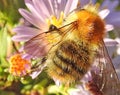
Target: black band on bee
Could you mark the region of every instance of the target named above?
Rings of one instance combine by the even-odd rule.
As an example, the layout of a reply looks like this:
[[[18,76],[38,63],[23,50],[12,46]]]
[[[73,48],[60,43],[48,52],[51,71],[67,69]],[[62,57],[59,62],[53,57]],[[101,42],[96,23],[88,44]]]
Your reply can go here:
[[[60,64],[54,59],[53,58],[53,62],[56,66],[64,71],[64,73],[68,73],[69,75],[70,71],[67,67],[62,67],[61,64]]]
[[[69,72],[70,72],[74,71],[72,70],[77,71],[75,72],[81,75],[84,75],[86,72],[86,68],[88,68],[87,66],[91,65],[89,63],[88,65],[89,59],[90,58],[88,58],[86,49],[81,50],[81,47],[83,47],[78,44],[75,43],[77,42],[72,41],[68,40],[70,41],[66,41],[60,45],[60,47],[56,50],[55,55],[57,55],[53,57],[56,59],[54,60],[54,64],[60,68],[67,73],[68,73],[67,70],[68,66],[69,68]],[[84,56],[84,60],[83,58],[82,56]],[[84,66],[86,63],[86,67]],[[80,50],[82,51],[79,51]]]
[[[80,74],[84,74],[85,72],[86,71],[82,68],[77,67],[76,63],[74,61],[67,58],[64,58],[61,54],[56,52],[56,56],[63,62],[65,63],[63,64],[66,64],[70,66],[71,66],[72,70],[73,69]],[[62,67],[62,69],[63,69],[63,68]]]

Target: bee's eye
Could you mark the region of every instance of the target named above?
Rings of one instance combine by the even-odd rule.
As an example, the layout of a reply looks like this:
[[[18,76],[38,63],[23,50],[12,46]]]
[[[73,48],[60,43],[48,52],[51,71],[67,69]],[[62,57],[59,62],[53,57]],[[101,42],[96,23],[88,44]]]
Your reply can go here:
[[[49,28],[50,31],[57,30],[57,27],[55,25],[51,24]]]

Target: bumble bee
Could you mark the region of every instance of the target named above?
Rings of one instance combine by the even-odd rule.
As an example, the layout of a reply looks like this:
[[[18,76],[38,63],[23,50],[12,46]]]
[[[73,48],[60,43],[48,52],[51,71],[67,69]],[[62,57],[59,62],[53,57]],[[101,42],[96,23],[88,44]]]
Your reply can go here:
[[[24,48],[26,53],[30,54],[34,56],[40,56],[38,52],[41,52],[41,56],[43,54],[43,57],[41,61],[41,69],[43,65],[44,66],[46,67],[46,71],[50,77],[54,78],[53,79],[65,84],[70,84],[78,81],[82,79],[84,76],[90,69],[93,64],[97,59],[97,66],[101,71],[100,76],[102,76],[103,81],[98,82],[100,86],[101,83],[101,87],[104,91],[106,90],[107,91],[109,87],[113,90],[112,94],[108,95],[113,95],[113,93],[118,93],[117,87],[118,79],[114,68],[110,59],[103,41],[103,39],[105,35],[105,24],[104,20],[99,17],[97,13],[90,10],[89,11],[89,7],[84,9],[76,10],[66,17],[61,27],[57,27],[56,25],[52,24],[50,25],[49,30],[34,37],[27,42],[25,44]],[[35,48],[37,48],[32,54],[30,49],[29,51],[29,48],[36,46],[38,46]],[[104,82],[104,87],[102,86],[103,84]],[[44,52],[45,52],[47,53],[43,53]]]

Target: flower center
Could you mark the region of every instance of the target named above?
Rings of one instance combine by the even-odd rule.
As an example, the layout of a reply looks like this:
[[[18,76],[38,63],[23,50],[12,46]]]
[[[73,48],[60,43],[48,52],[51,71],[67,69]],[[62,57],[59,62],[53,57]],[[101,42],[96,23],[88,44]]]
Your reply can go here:
[[[50,19],[48,19],[46,20],[49,27],[51,26],[49,25],[55,25],[53,26],[60,27],[62,25],[64,17],[64,13],[62,12],[61,11],[59,19],[55,16],[51,16]]]
[[[20,54],[17,54],[13,56],[10,58],[10,73],[16,76],[21,76],[25,75],[29,72],[30,72],[31,65],[28,60],[22,58]]]

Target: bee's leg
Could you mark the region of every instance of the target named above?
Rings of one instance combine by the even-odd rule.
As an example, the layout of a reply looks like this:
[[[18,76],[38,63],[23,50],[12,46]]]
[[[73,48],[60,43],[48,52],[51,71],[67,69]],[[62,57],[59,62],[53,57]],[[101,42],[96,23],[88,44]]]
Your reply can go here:
[[[44,58],[41,59],[41,62],[32,68],[31,69],[31,73],[29,74],[32,78],[33,79],[37,77],[42,71],[44,68],[45,67],[46,67],[45,61],[47,60],[45,56]]]
[[[41,64],[45,63],[45,62],[47,59],[47,57],[43,57],[41,61]]]

